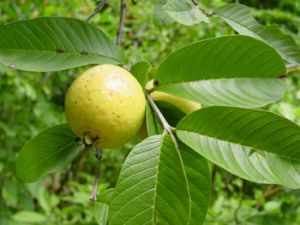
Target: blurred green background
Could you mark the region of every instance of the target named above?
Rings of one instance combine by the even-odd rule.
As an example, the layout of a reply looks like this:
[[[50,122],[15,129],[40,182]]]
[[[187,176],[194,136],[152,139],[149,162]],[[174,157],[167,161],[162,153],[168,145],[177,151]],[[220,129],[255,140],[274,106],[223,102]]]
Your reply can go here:
[[[89,201],[96,160],[92,154],[86,156],[73,162],[66,170],[50,175],[33,184],[26,185],[18,181],[14,173],[15,159],[22,145],[40,131],[50,126],[65,122],[64,113],[64,96],[68,87],[72,81],[84,68],[79,68],[66,71],[46,73],[35,73],[19,71],[0,65],[0,208],[0,225],[26,225],[37,224],[50,225],[54,224],[65,225],[87,225],[97,224],[94,216],[97,212]],[[259,185],[244,181],[230,174],[219,168],[214,167],[212,176],[213,188],[213,198],[207,217],[206,225],[229,225],[233,224],[250,225],[295,225],[300,224],[300,192],[287,189],[273,185]],[[235,33],[218,18],[211,18],[212,23],[188,27],[177,24],[173,24],[166,27],[156,27],[153,22],[152,13],[155,2],[154,0],[143,1],[137,0],[135,5],[128,1],[129,7],[127,12],[124,39],[122,50],[128,61],[128,66],[142,59],[149,61],[154,67],[169,53],[186,44],[205,38]],[[85,20],[93,11],[98,2],[91,0],[30,0],[0,0],[0,26],[8,22],[23,19],[27,19],[42,16],[64,16],[73,17]],[[285,32],[291,34],[300,44],[300,0],[240,0],[239,2],[250,6],[256,18],[263,24],[277,23]],[[283,100],[269,107],[273,111],[278,113],[300,124],[300,70],[294,69],[286,80],[288,90]],[[100,191],[114,186],[123,162],[134,143],[130,143],[123,148],[111,150],[104,152],[101,166],[102,174]],[[102,29],[114,40],[119,18],[119,0],[110,0],[101,13],[92,19],[91,23]],[[216,7],[232,1],[218,0],[199,0],[200,5],[209,11]]]

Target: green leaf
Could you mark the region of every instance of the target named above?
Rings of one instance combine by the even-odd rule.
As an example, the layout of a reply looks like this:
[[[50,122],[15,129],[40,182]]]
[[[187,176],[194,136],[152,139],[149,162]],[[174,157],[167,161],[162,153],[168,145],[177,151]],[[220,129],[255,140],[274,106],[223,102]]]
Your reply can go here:
[[[174,20],[179,23],[188,26],[192,26],[201,22],[204,22],[209,23],[208,17],[200,10],[198,6],[196,6],[189,0],[167,0],[166,4],[162,6],[162,10],[167,14]]]
[[[174,21],[167,13],[163,11],[163,7],[165,3],[163,3],[163,1],[160,2],[156,4],[155,4],[153,12],[153,16],[154,24],[159,27],[160,27],[174,23]]]
[[[144,89],[146,85],[146,83],[148,79],[148,73],[149,73],[151,69],[151,65],[150,63],[145,61],[141,61],[141,62],[136,63],[132,66],[131,71],[131,72],[136,78],[139,82],[143,88]]]
[[[26,20],[9,23],[0,27],[0,62],[13,68],[31,71],[53,71],[62,70],[89,64],[102,64],[106,63],[113,64],[117,64],[122,62],[122,57],[118,49],[114,43],[110,41],[102,31],[94,27],[88,23],[74,18],[52,17],[43,17],[35,19]]]
[[[109,209],[109,205],[105,203],[102,203],[96,202],[94,206],[94,216],[96,221],[98,225],[107,225]]]
[[[225,141],[239,144],[259,150],[273,153],[293,159],[300,159],[300,127],[296,124],[284,118],[270,112],[259,110],[255,110],[229,107],[215,106],[202,109],[193,113],[186,117],[178,124],[177,128],[180,130],[184,130],[187,132],[192,132]]]
[[[238,4],[228,4],[216,9],[215,13],[239,33],[244,35],[248,35],[250,36],[266,42],[276,49],[284,59],[292,63],[300,65],[300,50],[297,44],[294,39],[290,36],[281,32],[277,25],[265,26],[258,23],[252,15],[250,9],[246,6]]]
[[[190,194],[192,203],[191,208],[191,219],[189,225],[199,225],[203,223],[209,206],[211,195],[211,180],[210,173],[207,160],[184,144],[180,144],[180,153],[183,160],[184,166],[185,171],[187,176]]]
[[[157,26],[162,26],[171,24],[175,21],[181,24],[188,26],[192,26],[201,22],[204,22],[209,23],[208,17],[201,11],[199,7],[194,5],[191,0],[162,0],[156,4],[153,15],[154,21]]]
[[[300,189],[300,164],[299,160],[287,159],[278,155],[271,153],[259,151],[255,151],[250,147],[246,147],[241,145],[218,140],[214,138],[209,137],[195,133],[191,133],[179,131],[179,138],[188,145],[207,159],[228,171],[242,178],[256,183],[275,184],[283,185],[293,189]]]
[[[150,105],[148,104],[147,103],[146,112],[146,121],[147,131],[149,136],[160,134],[164,133],[163,132],[163,128],[158,120],[155,115]]]
[[[113,197],[114,189],[115,188],[111,188],[103,190],[99,195],[98,200],[98,201],[103,203],[110,204]]]
[[[115,189],[113,200],[110,207],[109,220],[109,225],[126,225],[157,224],[188,225],[190,217],[190,196],[186,177],[179,152],[174,145],[170,136],[166,135],[162,136],[153,136],[146,139],[135,147],[128,156],[123,167]]]
[[[291,188],[300,188],[300,127],[288,120],[272,113],[264,111],[226,107],[210,107],[204,108],[185,117],[177,126],[177,135],[180,140],[211,161],[224,168],[232,173],[250,181],[262,183],[272,183],[284,185]]]
[[[17,207],[18,203],[18,187],[17,183],[12,181],[13,180],[6,179],[2,187],[0,188],[2,189],[1,192],[3,199],[4,200],[6,205],[8,206]]]
[[[250,37],[238,35],[233,36],[225,36],[217,38],[207,39],[187,46],[172,53],[159,67],[155,77],[161,86],[172,83],[215,79],[222,78],[246,78],[269,77],[278,77],[285,74],[285,65],[279,54],[271,47],[265,43]]]
[[[75,141],[76,137],[67,125],[58,125],[44,130],[35,137],[24,145],[16,161],[16,172],[19,178],[25,182],[33,182],[43,176],[47,174],[61,169],[65,167],[84,147],[84,145]]]
[[[177,107],[167,102],[163,101],[156,101],[156,105],[157,105],[161,112],[164,116],[169,124],[172,126],[176,127],[177,123],[185,116],[185,113]]]
[[[15,213],[12,217],[14,221],[25,223],[33,223],[42,224],[46,222],[47,222],[48,218],[44,215],[43,214],[31,211],[21,211],[16,213]]]
[[[275,78],[236,78],[234,79],[221,79],[182,83],[170,84],[159,87],[158,90],[166,92],[170,94],[209,106],[219,105],[220,106],[232,106],[250,108],[264,106],[277,101],[281,99],[285,92],[285,81]]]

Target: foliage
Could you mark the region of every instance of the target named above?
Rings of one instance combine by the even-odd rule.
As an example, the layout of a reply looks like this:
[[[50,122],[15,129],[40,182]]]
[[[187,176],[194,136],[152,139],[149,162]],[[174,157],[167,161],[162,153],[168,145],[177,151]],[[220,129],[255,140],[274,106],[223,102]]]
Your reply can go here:
[[[265,3],[266,9],[261,9],[257,1],[244,2],[257,8],[252,11],[260,23],[268,25],[275,21],[284,31],[297,39],[295,43],[276,28],[270,33],[258,34],[263,27],[245,32],[232,22],[236,18],[222,7],[215,11],[219,17],[209,17],[210,23],[203,23],[213,10],[226,2],[219,0],[199,2],[201,6],[170,0],[165,0],[153,11],[154,1],[132,4],[128,1],[129,7],[126,19],[125,34],[122,51],[134,74],[142,84],[154,77],[158,82],[158,89],[181,97],[200,102],[206,106],[218,106],[205,108],[186,117],[177,126],[177,135],[186,145],[180,142],[176,145],[169,134],[153,135],[162,133],[161,126],[149,104],[147,111],[147,129],[151,137],[136,145],[141,140],[137,138],[122,148],[104,151],[101,169],[104,173],[101,180],[99,202],[93,204],[88,201],[96,161],[90,152],[86,157],[75,159],[65,170],[43,178],[32,184],[23,184],[15,177],[15,170],[30,182],[61,165],[59,160],[51,161],[39,169],[40,174],[30,173],[28,179],[21,174],[28,165],[24,159],[25,151],[18,153],[21,146],[43,129],[66,122],[63,115],[63,101],[66,90],[73,78],[87,66],[66,71],[41,73],[23,72],[0,65],[0,105],[0,169],[1,175],[0,224],[104,224],[109,212],[111,224],[123,224],[128,220],[137,225],[142,219],[166,223],[165,216],[175,224],[188,224],[190,214],[190,224],[197,224],[204,219],[209,204],[210,172],[212,172],[213,195],[205,224],[299,224],[299,192],[274,185],[257,185],[233,176],[216,166],[210,165],[201,155],[238,176],[255,182],[282,184],[291,188],[298,188],[300,183],[296,183],[299,152],[293,148],[282,153],[282,146],[290,147],[297,144],[298,126],[269,112],[250,109],[239,109],[234,107],[256,108],[265,106],[282,98],[284,90],[284,81],[276,78],[285,74],[285,65],[279,54],[286,60],[298,63],[298,56],[285,49],[298,51],[296,43],[300,39],[296,36],[299,19],[295,15],[299,13],[300,5],[289,0]],[[35,71],[51,71],[79,66],[95,62],[108,62],[110,55],[120,60],[120,54],[106,36],[113,38],[118,25],[118,1],[108,1],[108,6],[88,25],[89,31],[105,39],[94,46],[83,44],[96,42],[84,32],[85,41],[81,43],[73,34],[74,49],[65,42],[56,48],[63,32],[83,29],[85,22],[73,19],[62,19],[44,18],[11,23],[0,27],[1,38],[8,35],[0,45],[0,61],[13,67]],[[85,20],[97,5],[92,1],[73,1],[59,1],[5,1],[1,2],[1,24],[18,19],[29,19],[39,16],[67,16]],[[278,113],[298,123],[300,118],[298,70],[287,73],[292,77],[286,78],[287,90],[283,100],[268,107],[271,111]],[[174,126],[184,116],[175,108],[163,103],[157,103],[170,124]],[[42,38],[47,36],[39,30],[47,20],[60,24],[51,41]],[[11,27],[17,24],[26,26],[22,31],[24,37],[7,42]],[[60,67],[54,61],[60,62],[66,46],[74,51]],[[41,49],[32,45],[35,35],[28,40],[31,31],[41,36]],[[152,15],[157,19],[164,17],[168,22],[158,27],[151,23]],[[222,18],[238,32],[252,37],[232,36],[234,32],[219,18]],[[40,149],[33,145],[34,139],[23,147],[36,150],[36,154]],[[18,46],[26,46],[31,53],[16,52]],[[210,38],[221,35],[231,36],[210,39],[182,47],[204,38]],[[210,52],[214,48],[222,53],[220,59]],[[288,38],[279,45],[271,38],[276,36],[280,40]],[[274,129],[275,123],[283,126],[277,133]],[[164,198],[176,208],[166,207]],[[114,50],[101,53],[103,46]],[[39,22],[29,29],[26,23]],[[40,56],[33,50],[46,50]],[[222,122],[225,113],[231,120]],[[146,198],[134,199],[137,193]],[[96,31],[100,26],[107,34]],[[248,168],[259,168],[256,174]],[[266,141],[258,141],[267,134]],[[288,180],[284,177],[287,173],[291,174]],[[180,24],[188,25],[197,24],[190,28]],[[249,125],[245,130],[242,121]],[[147,60],[156,68],[151,69]],[[17,155],[19,161],[16,167],[15,160]],[[199,61],[208,62],[199,66]],[[47,55],[49,45],[52,52]],[[10,59],[19,60],[16,64]],[[240,132],[243,137],[234,135]],[[10,48],[3,51],[3,46]],[[222,150],[227,152],[225,158]],[[257,164],[259,160],[265,165]],[[244,92],[250,89],[249,95]],[[277,134],[277,142],[273,142]],[[65,26],[69,21],[71,26]],[[145,63],[134,64],[141,61]],[[116,186],[115,190],[109,189]]]

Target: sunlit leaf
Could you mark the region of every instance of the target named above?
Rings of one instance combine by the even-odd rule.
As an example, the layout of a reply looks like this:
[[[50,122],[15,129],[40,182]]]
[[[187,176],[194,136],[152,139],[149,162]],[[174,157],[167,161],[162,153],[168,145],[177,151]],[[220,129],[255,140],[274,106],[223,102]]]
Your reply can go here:
[[[186,117],[178,124],[176,133],[180,140],[208,159],[231,172],[241,177],[255,182],[280,184],[292,188],[300,188],[300,127],[292,122],[275,114],[265,111],[227,107],[215,107],[202,108]]]
[[[127,158],[123,167],[114,192],[113,200],[110,207],[109,220],[109,225],[124,225],[159,224],[186,225],[189,223],[191,202],[186,177],[179,152],[172,141],[171,137],[165,135],[163,136],[154,136],[150,137],[139,144],[134,148]]]
[[[56,71],[80,66],[90,64],[102,64],[107,63],[114,64],[118,64],[122,62],[122,57],[116,45],[108,39],[106,35],[100,30],[94,27],[88,23],[74,18],[54,17],[43,17],[29,20],[25,20],[9,23],[0,27],[0,62],[13,68],[31,71]]]
[[[263,42],[247,36],[236,35],[234,36],[225,36],[217,38],[207,39],[187,46],[174,52],[162,62],[157,71],[155,78],[158,82],[160,86],[162,85],[193,81],[229,78],[238,78],[279,77],[285,74],[285,65],[279,54],[270,46]]]
[[[261,107],[279,100],[282,98],[286,90],[284,81],[276,78],[237,78],[233,79],[217,79],[201,81],[170,84],[164,85],[158,88],[158,90],[163,91],[176,96],[200,103],[206,106],[212,106],[216,105],[221,106],[228,106],[245,107],[249,108],[254,107]]]
[[[264,26],[258,23],[252,15],[248,7],[240,4],[227,4],[215,10],[215,13],[220,17],[234,29],[239,33],[244,35],[248,35],[258,39],[264,41],[272,46],[280,53],[283,58],[292,63],[300,65],[300,50],[297,44],[294,39],[290,36],[284,33],[279,29],[277,25]]]

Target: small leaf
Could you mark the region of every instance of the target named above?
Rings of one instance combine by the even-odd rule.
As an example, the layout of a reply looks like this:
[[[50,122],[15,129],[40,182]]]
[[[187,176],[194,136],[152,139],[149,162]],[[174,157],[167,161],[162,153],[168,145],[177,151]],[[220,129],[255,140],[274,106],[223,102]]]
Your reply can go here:
[[[147,138],[132,150],[127,158],[123,167],[115,189],[113,200],[110,207],[109,220],[109,225],[130,225],[153,224],[157,224],[188,225],[190,217],[190,196],[186,177],[179,152],[176,148],[170,136],[166,135],[158,135]]]
[[[229,78],[238,78],[279,77],[285,74],[285,65],[279,54],[270,46],[263,42],[247,36],[236,35],[234,36],[225,36],[217,38],[207,39],[187,46],[172,53],[158,68],[155,78],[158,82],[160,86],[163,85],[184,82],[216,79]]]
[[[98,201],[99,201],[103,203],[110,204],[111,201],[113,197],[114,189],[115,188],[108,188],[110,189],[106,189],[104,190],[100,193],[98,199],[97,197]]]
[[[146,123],[148,135],[149,136],[160,134],[164,133],[163,132],[163,128],[160,123],[156,117],[154,112],[149,104],[147,104],[146,111]]]
[[[294,39],[290,36],[281,32],[277,25],[265,26],[258,23],[252,15],[250,9],[246,6],[238,4],[228,4],[216,9],[214,12],[240,34],[247,35],[256,38],[265,42],[269,44],[277,50],[284,59],[292,63],[300,65],[300,50],[297,44]]]
[[[108,220],[109,206],[108,204],[104,203],[102,203],[96,202],[94,206],[94,216],[96,221],[98,225],[107,225]]]
[[[281,99],[285,92],[285,81],[275,78],[236,78],[234,79],[220,79],[190,82],[170,84],[161,86],[157,90],[163,91],[176,96],[200,103],[207,106],[212,106],[216,105],[221,106],[230,106],[250,108],[257,107],[261,107],[277,101]]]
[[[16,213],[12,216],[13,220],[14,220],[18,222],[25,223],[43,224],[43,223],[47,222],[48,218],[44,215],[43,214],[31,211],[21,211]]]
[[[14,68],[31,71],[53,71],[62,70],[89,64],[102,64],[106,63],[113,64],[117,64],[122,62],[122,57],[116,45],[108,39],[106,35],[100,30],[94,27],[88,23],[74,18],[54,17],[43,17],[35,19],[26,20],[9,23],[0,27],[0,62]]]
[[[160,27],[174,23],[174,21],[164,10],[163,12],[163,7],[165,3],[164,4],[162,0],[161,2],[155,4],[153,12],[153,16],[154,24],[159,27]]]
[[[85,146],[81,143],[76,143],[76,137],[67,125],[58,125],[44,130],[35,137],[24,145],[16,161],[16,172],[19,178],[25,182],[33,182],[43,176],[47,174],[61,169],[65,167]]]
[[[171,18],[177,22],[187,26],[192,26],[201,22],[204,22],[209,23],[208,17],[200,10],[198,6],[196,6],[191,2],[193,1],[185,0],[167,0],[166,4],[162,6],[162,10],[168,14]]]
[[[147,80],[148,80],[148,73],[149,73],[151,69],[151,65],[150,63],[145,61],[141,61],[141,62],[136,63],[132,66],[131,71],[131,72],[136,78],[139,82],[143,88],[145,88]]]
[[[17,183],[12,181],[13,180],[6,179],[2,187],[0,188],[2,189],[1,192],[3,199],[8,206],[17,207],[18,203],[18,187]]]

